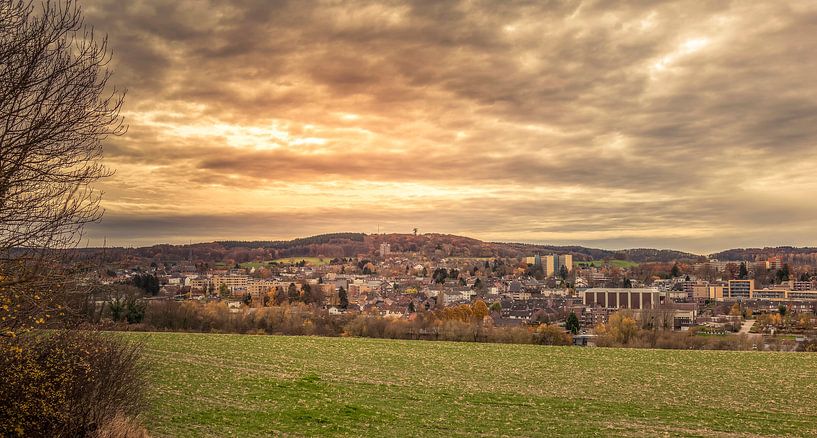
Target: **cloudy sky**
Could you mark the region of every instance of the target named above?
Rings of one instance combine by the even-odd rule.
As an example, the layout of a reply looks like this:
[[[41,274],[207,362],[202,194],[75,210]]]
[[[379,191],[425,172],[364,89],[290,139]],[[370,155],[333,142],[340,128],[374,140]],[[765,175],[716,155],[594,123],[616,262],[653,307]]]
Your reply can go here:
[[[486,240],[584,244],[603,248],[648,247],[675,248],[701,253],[740,246],[817,243],[817,1],[700,1],[382,2],[85,0],[86,20],[109,35],[116,84],[129,88],[125,112],[130,132],[105,144],[106,162],[117,174],[103,182],[105,219],[87,230],[91,242],[124,245],[228,239],[281,239],[335,231],[430,232],[456,233]]]

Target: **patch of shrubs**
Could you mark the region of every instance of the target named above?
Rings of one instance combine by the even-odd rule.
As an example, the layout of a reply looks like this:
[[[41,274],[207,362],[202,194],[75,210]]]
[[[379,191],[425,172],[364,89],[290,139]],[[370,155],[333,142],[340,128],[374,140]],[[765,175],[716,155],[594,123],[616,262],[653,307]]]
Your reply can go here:
[[[0,338],[0,436],[87,437],[120,436],[142,436],[145,431],[134,421],[145,406],[145,370],[141,361],[141,345],[120,339],[116,336],[89,330],[62,330],[42,332],[31,332],[15,337]]]

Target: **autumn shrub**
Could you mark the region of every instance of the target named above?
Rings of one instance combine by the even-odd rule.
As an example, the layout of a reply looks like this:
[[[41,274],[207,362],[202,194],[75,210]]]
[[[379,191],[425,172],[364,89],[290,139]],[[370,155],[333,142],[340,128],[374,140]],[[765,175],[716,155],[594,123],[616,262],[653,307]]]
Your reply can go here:
[[[597,325],[595,330],[598,337],[596,343],[600,346],[626,346],[635,338],[639,331],[635,318],[629,312],[617,312],[610,316],[607,324],[601,324]]]
[[[359,337],[364,337],[381,338],[385,337],[386,332],[386,328],[389,322],[383,318],[375,316],[361,314],[356,317],[347,324],[344,328],[346,334],[350,336]]]
[[[526,326],[511,326],[509,327],[494,327],[489,332],[488,338],[490,342],[513,344],[528,344],[533,343],[535,339],[531,331]]]
[[[798,348],[797,351],[804,352],[817,353],[817,339],[812,339],[814,340],[807,340],[801,343]]]
[[[536,343],[544,345],[571,345],[573,341],[572,336],[559,326],[551,324],[541,324],[536,330],[534,334]]]
[[[141,345],[112,336],[84,330],[63,330],[65,331],[34,332],[0,340],[0,436],[27,436],[70,437],[97,436],[102,429],[109,426],[118,418],[134,419],[144,408],[145,392],[145,374],[141,359]]]
[[[350,320],[349,316],[334,316],[325,311],[303,303],[284,304],[264,307],[230,309],[225,302],[200,303],[189,301],[180,302],[170,301],[158,301],[149,303],[145,310],[143,325],[132,325],[126,329],[137,329],[183,331],[226,333],[236,333],[338,336],[342,334],[344,325]]]

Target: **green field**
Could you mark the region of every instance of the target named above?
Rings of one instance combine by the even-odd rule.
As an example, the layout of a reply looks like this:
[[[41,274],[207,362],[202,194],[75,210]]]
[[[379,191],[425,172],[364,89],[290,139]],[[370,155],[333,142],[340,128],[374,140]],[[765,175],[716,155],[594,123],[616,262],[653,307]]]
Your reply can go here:
[[[282,258],[276,259],[273,261],[283,264],[290,264],[297,263],[303,260],[309,265],[316,266],[322,266],[330,263],[331,258],[307,257],[292,257],[288,258]]]
[[[617,260],[613,259],[606,262],[606,263],[613,267],[624,268],[629,268],[634,267],[639,265],[639,263],[625,260]],[[601,260],[597,260],[593,261],[586,261],[576,262],[574,265],[584,267],[592,265],[596,267],[602,267],[605,265],[605,261]]]
[[[274,262],[282,264],[292,264],[297,263],[304,259],[307,265],[316,266],[322,266],[330,263],[331,258],[307,257],[291,257],[289,258],[281,258],[269,261],[260,262],[258,261],[240,263],[241,268],[250,268],[269,267],[269,263]]]
[[[144,340],[152,372],[151,409],[143,420],[152,436],[267,436],[272,435],[419,436],[817,436],[817,354],[750,352],[711,352],[563,347],[362,339],[204,334],[130,333],[123,336]]]

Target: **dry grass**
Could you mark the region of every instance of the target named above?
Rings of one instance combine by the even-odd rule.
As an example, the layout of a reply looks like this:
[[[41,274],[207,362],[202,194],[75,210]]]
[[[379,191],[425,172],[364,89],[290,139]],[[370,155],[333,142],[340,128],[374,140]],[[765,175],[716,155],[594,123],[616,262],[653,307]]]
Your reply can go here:
[[[148,432],[137,420],[127,416],[120,412],[115,415],[113,419],[103,424],[94,434],[94,438],[149,438]]]

